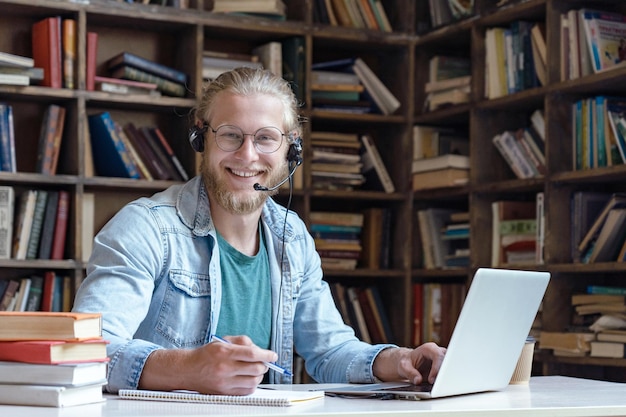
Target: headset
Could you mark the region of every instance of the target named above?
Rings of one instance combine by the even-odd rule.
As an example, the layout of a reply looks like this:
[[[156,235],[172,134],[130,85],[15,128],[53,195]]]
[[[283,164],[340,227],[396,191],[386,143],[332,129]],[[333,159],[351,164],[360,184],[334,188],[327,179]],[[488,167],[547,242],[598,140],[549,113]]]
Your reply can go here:
[[[286,158],[289,164],[289,172],[287,176],[275,186],[269,187],[255,183],[253,187],[258,191],[274,191],[292,177],[297,167],[301,165],[303,161],[302,152],[302,140],[300,136],[294,138],[290,135],[292,142],[289,146]],[[188,139],[193,150],[197,152],[204,152],[204,138],[209,126],[205,124],[203,127],[193,126],[189,129]]]

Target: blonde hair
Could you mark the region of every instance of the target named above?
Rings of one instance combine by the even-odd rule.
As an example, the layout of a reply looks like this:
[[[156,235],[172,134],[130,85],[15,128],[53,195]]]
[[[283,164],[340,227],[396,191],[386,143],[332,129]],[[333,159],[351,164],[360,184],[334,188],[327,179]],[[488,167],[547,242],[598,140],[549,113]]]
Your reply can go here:
[[[298,102],[288,82],[282,78],[267,70],[255,68],[240,67],[220,74],[214,81],[208,83],[204,86],[202,95],[194,112],[196,126],[206,123],[205,117],[209,114],[218,94],[224,90],[238,95],[249,96],[260,94],[265,94],[278,98],[283,104],[284,111],[283,118],[285,132],[291,132],[295,130],[300,130],[300,120],[298,114]]]

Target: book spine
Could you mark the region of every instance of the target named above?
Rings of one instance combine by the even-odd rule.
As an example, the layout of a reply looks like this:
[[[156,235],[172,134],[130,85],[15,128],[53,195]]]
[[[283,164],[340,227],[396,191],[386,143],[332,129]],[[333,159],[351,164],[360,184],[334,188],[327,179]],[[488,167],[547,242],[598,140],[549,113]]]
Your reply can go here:
[[[46,206],[46,210],[43,223],[40,242],[38,258],[41,259],[50,259],[50,255],[52,246],[52,241],[54,233],[56,214],[58,206],[59,192],[57,191],[49,191],[48,200]]]
[[[123,129],[132,144],[138,152],[141,157],[154,178],[157,179],[168,179],[168,174],[159,162],[156,156],[152,151],[151,147],[145,141],[145,139],[137,127],[132,123],[128,123]]]
[[[33,24],[32,31],[32,48],[35,67],[40,67],[44,68],[44,78],[41,85],[56,88],[62,88],[61,44],[61,23],[59,17],[49,17]]]
[[[156,84],[159,91],[165,94],[177,97],[184,97],[186,92],[184,84],[179,84],[161,77],[151,74],[129,66],[121,67],[113,73],[114,77],[120,78],[124,78],[137,81]]]
[[[117,65],[122,64],[129,65],[136,68],[177,83],[185,85],[187,82],[187,74],[156,62],[128,53],[123,53],[121,60]]]
[[[95,81],[97,61],[97,53],[98,37],[98,33],[94,32],[87,32],[86,61],[86,82],[85,89],[88,91],[95,91]]]
[[[63,88],[73,89],[75,85],[74,77],[76,72],[74,70],[76,62],[76,21],[73,19],[63,19],[62,38],[63,66]]]
[[[25,259],[28,246],[28,242],[32,226],[37,190],[27,190],[22,194],[19,211],[17,216],[18,220],[15,232],[13,247],[14,259]]]
[[[62,190],[59,193],[59,198],[55,223],[55,227],[50,259],[60,260],[64,258],[65,245],[70,203],[70,195],[68,191]]]
[[[187,173],[163,134],[159,128],[153,128],[152,131],[156,136],[159,140],[163,148],[166,152],[171,160],[176,170],[183,181],[188,181],[189,177]]]
[[[145,141],[152,150],[158,160],[160,165],[164,168],[167,173],[167,180],[179,180],[180,178],[177,173],[173,164],[163,150],[157,141],[158,140],[149,127],[144,126],[139,129],[140,133],[144,136]]]
[[[0,186],[0,259],[9,259],[11,256],[13,225],[13,215],[15,199],[15,192],[13,186]]]
[[[33,220],[27,248],[26,259],[33,259],[37,258],[41,234],[48,195],[48,191],[44,190],[38,190],[37,195],[34,212],[33,213]]]

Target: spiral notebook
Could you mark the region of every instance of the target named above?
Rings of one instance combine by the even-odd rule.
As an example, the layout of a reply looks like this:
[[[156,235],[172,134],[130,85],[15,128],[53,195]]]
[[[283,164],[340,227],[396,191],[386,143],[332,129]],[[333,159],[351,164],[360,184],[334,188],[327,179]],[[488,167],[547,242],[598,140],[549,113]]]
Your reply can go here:
[[[125,389],[119,390],[118,397],[125,399],[157,401],[198,403],[207,404],[222,404],[241,405],[264,406],[292,406],[324,398],[324,391],[295,391],[257,388],[255,392],[249,395],[243,396],[202,394],[194,391],[167,391],[133,390]]]

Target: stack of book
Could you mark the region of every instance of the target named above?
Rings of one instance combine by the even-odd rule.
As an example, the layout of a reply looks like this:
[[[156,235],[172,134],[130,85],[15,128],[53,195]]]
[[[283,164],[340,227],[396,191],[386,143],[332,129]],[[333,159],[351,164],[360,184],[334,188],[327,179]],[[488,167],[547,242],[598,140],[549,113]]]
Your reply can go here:
[[[344,269],[351,270],[355,269],[360,258],[362,249],[361,238],[361,234],[364,223],[364,214],[353,212],[320,212],[311,212],[310,216],[311,224],[310,229],[315,241],[317,251],[321,258],[323,268],[334,269]]]
[[[184,97],[187,91],[188,77],[186,73],[162,64],[128,52],[123,52],[109,59],[106,63],[111,78],[125,79],[148,84],[155,84],[158,91],[165,95],[179,97]]]
[[[386,115],[392,114],[401,107],[401,103],[363,59],[356,57],[316,63],[311,66],[312,74],[312,80],[313,108],[347,112],[364,113],[376,112]]]
[[[60,407],[94,403],[103,401],[102,387],[106,382],[107,357],[106,352],[106,342],[101,336],[101,315],[86,313],[45,313],[41,312],[15,313],[0,312],[0,391],[0,404]]]
[[[500,267],[508,264],[535,265],[539,263],[537,252],[537,247],[540,236],[538,225],[537,208],[537,201],[500,200],[492,202],[492,267]]]
[[[11,54],[7,52],[0,52],[0,84],[11,85],[24,85],[37,84],[43,80],[44,73],[43,68],[34,66],[34,59],[32,58],[19,55]]]
[[[214,79],[222,73],[229,70],[240,67],[260,68],[265,65],[259,58],[258,54],[249,54],[230,52],[224,52],[208,50],[203,51],[202,64],[202,78],[209,81]]]
[[[319,23],[363,29],[378,30],[386,32],[392,32],[392,27],[381,0],[358,1],[342,0],[327,1],[325,0],[316,0],[314,3],[314,20]]]
[[[313,155],[311,167],[312,181],[316,188],[351,190],[363,184],[365,179],[361,171],[363,165],[359,154],[361,145],[358,134],[341,132],[325,131],[313,131],[310,136],[313,149]]]
[[[285,3],[281,0],[214,0],[212,12],[215,13],[230,13],[243,14],[280,20],[286,19],[287,9]]]
[[[469,266],[469,213],[462,210],[431,207],[417,211],[417,217],[424,269],[437,269],[461,267]]]
[[[425,86],[425,92],[426,96],[424,104],[424,110],[432,111],[442,107],[469,102],[471,88],[470,59],[463,57],[436,55],[429,60],[429,79]]]
[[[469,141],[466,133],[452,129],[427,126],[415,125],[413,129],[413,144],[412,181],[414,191],[434,188],[464,185],[469,181]]]

